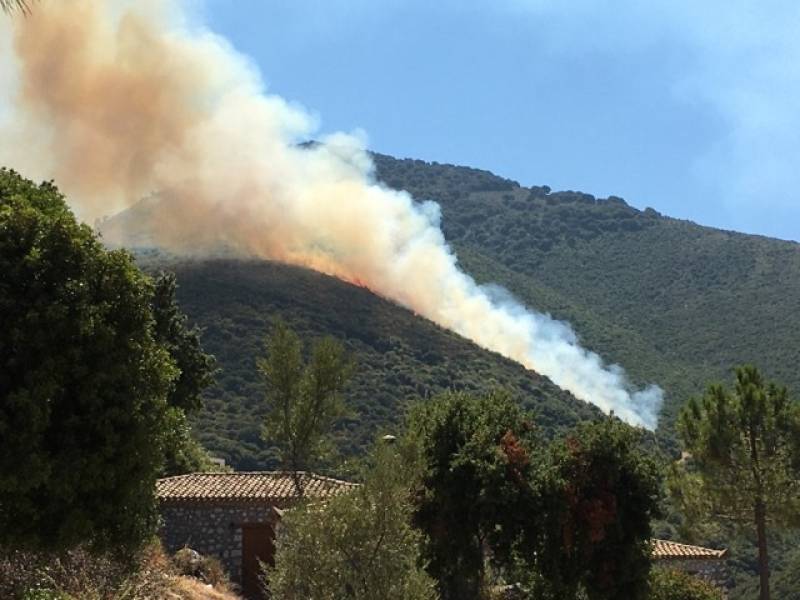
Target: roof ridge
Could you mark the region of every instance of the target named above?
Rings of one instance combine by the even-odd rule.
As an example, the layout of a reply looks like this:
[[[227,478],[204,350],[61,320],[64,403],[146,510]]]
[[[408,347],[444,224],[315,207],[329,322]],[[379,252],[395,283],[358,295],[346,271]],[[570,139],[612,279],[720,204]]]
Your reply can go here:
[[[655,538],[651,538],[651,542],[654,556],[664,558],[722,558],[726,556],[729,550],[725,549],[718,549],[669,540]],[[686,553],[684,555],[680,551],[682,550]],[[661,552],[659,552],[659,546],[661,546]],[[675,548],[671,552],[670,548]]]
[[[687,544],[682,542],[678,542],[673,540],[669,540],[661,538],[651,538],[651,542],[661,542],[665,543],[678,545],[684,547],[696,548],[700,548],[708,550],[717,550],[705,546],[701,546],[693,544]]]
[[[194,471],[190,473],[183,473],[179,475],[170,475],[166,477],[158,477],[162,480],[167,479],[174,479],[180,477],[191,477],[201,475],[291,475],[295,473],[299,475],[307,475],[310,477],[317,477],[321,479],[335,479],[338,481],[344,481],[328,475],[324,475],[310,471],[300,471],[279,470],[275,471]]]
[[[185,477],[204,476],[223,476],[260,475],[272,475],[291,476],[295,474],[302,475],[319,479],[327,480],[350,483],[345,480],[330,476],[308,471],[275,470],[271,471],[265,470],[260,471],[199,471],[170,476],[159,478],[160,481]]]
[[[272,499],[288,500],[299,495],[295,483],[295,471],[243,471],[225,472],[198,472],[164,478],[157,480],[157,495],[161,501],[199,499],[241,500]],[[357,488],[360,484],[310,472],[299,471],[301,485],[309,497],[329,497]]]

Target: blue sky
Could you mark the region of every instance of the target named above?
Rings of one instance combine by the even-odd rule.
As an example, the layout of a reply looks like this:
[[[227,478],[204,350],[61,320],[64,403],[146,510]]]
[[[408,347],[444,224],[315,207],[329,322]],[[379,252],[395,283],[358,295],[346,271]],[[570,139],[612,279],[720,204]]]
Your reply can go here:
[[[719,2],[673,1],[504,0],[482,1],[362,0],[205,0],[198,5],[203,21],[256,63],[269,91],[299,103],[318,116],[322,132],[364,130],[372,149],[389,154],[485,168],[528,185],[580,190],[600,196],[619,195],[638,208],[650,206],[665,214],[713,226],[800,241],[800,4],[793,2]]]

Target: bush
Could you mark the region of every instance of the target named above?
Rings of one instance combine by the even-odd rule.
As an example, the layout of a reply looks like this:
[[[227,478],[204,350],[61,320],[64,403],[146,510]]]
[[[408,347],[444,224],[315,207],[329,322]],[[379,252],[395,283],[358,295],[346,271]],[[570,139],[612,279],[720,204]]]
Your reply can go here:
[[[211,585],[219,589],[230,589],[230,584],[228,576],[224,569],[220,560],[214,557],[204,557],[201,567],[201,580],[206,583]]]
[[[676,570],[655,568],[651,570],[650,581],[650,600],[722,600],[723,596],[721,591],[710,584],[698,578]]]
[[[127,598],[161,598],[167,596],[171,587],[173,570],[170,561],[164,554],[159,543],[155,542],[145,547],[133,561],[120,561],[107,554],[98,555],[81,548],[58,554],[40,553],[7,550],[0,552],[0,599],[20,598],[24,600],[107,600]]]
[[[229,579],[221,563],[217,558],[209,556],[204,556],[190,548],[185,547],[174,554],[173,563],[179,574],[192,577],[220,589],[230,589],[230,584]]]

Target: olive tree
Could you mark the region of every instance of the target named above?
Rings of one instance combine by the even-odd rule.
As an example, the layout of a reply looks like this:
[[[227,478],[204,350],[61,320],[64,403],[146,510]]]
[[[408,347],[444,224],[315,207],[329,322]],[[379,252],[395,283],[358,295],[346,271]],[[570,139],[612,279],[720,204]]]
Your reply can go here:
[[[372,463],[361,486],[344,495],[333,498],[324,503],[308,503],[287,512],[279,530],[274,568],[267,573],[268,587],[273,597],[285,600],[433,600],[437,598],[434,581],[427,575],[420,557],[421,534],[411,526],[410,478],[407,473],[406,464],[392,446],[380,445],[372,452]]]
[[[279,319],[268,339],[266,355],[258,360],[257,365],[267,387],[266,401],[267,413],[262,432],[263,440],[278,445],[283,467],[295,473],[295,484],[299,494],[303,494],[302,479],[296,475],[300,470],[307,469],[328,451],[333,425],[346,413],[342,392],[353,371],[352,363],[341,345],[330,336],[314,342],[308,360],[304,359],[302,342],[295,332]]]

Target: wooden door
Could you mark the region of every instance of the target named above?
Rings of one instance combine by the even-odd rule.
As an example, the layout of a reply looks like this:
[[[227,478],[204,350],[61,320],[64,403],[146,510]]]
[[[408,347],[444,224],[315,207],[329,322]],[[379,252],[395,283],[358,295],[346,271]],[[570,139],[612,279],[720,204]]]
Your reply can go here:
[[[242,588],[243,596],[249,600],[261,600],[266,598],[262,587],[263,573],[261,572],[260,561],[271,566],[274,562],[274,531],[272,526],[268,524],[244,524],[242,528]]]

